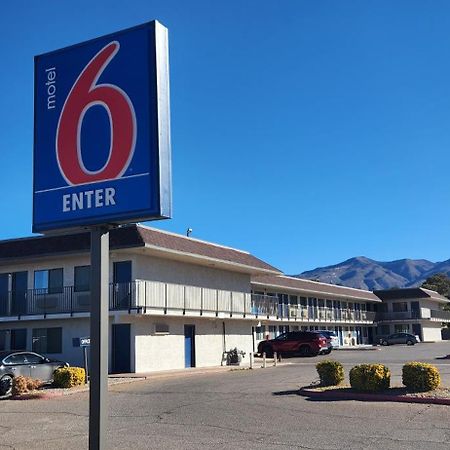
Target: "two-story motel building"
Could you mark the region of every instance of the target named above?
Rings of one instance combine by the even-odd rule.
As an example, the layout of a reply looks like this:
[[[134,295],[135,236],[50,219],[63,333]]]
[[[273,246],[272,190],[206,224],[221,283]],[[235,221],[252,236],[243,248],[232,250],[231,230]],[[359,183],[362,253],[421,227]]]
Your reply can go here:
[[[243,251],[138,225],[130,225],[110,231],[110,372],[140,372],[220,365],[224,351],[235,347],[248,353],[254,351],[259,341],[287,330],[306,329],[329,329],[337,332],[342,346],[372,343],[375,311],[382,300],[371,292],[284,276],[278,269],[248,253]],[[78,339],[89,336],[90,280],[89,260],[90,238],[89,232],[69,235],[25,238],[0,242],[0,350],[28,349],[66,360],[73,365],[82,365],[82,352]]]

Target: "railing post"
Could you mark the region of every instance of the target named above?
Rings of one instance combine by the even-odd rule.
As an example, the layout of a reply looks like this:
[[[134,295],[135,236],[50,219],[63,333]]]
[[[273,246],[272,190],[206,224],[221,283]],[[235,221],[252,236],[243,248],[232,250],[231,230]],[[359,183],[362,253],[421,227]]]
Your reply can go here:
[[[216,290],[216,317],[218,317],[219,307],[219,296],[218,292],[219,292],[217,288]]]
[[[166,282],[165,285],[165,303],[164,314],[167,314],[168,308],[168,285]],[[183,315],[185,312],[186,311],[183,311]]]
[[[266,368],[266,352],[263,352],[263,356],[262,354],[263,359],[262,368]]]
[[[274,360],[273,364],[276,368],[277,364],[277,361],[278,357],[277,352],[274,352]]]
[[[203,287],[199,288],[201,289],[201,299],[200,312],[200,316],[204,315],[203,314]]]
[[[233,315],[233,293],[231,290],[230,295],[230,317],[234,316]]]
[[[147,311],[147,281],[143,281],[144,285],[144,312],[146,315]]]
[[[70,316],[73,317],[73,302],[74,292],[74,288],[73,285],[70,289]]]

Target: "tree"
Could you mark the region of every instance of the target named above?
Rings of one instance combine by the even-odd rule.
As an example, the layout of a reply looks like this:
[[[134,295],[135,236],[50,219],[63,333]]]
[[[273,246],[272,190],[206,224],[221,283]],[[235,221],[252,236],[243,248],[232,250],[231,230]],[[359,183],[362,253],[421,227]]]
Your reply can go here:
[[[425,280],[421,287],[428,289],[433,290],[446,297],[450,299],[450,278],[446,274],[442,273],[436,273]],[[446,310],[450,310],[450,305],[446,304],[443,309]]]
[[[446,274],[442,273],[436,273],[425,280],[421,287],[428,289],[433,290],[446,297],[450,299],[450,278]]]

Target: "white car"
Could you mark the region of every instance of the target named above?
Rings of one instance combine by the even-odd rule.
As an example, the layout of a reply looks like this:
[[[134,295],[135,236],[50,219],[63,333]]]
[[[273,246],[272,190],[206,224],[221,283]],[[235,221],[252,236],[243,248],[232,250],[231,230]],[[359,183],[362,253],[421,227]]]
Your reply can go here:
[[[320,330],[316,331],[318,332],[331,340],[331,347],[334,349],[340,347],[339,339],[335,332],[334,331],[324,330]]]

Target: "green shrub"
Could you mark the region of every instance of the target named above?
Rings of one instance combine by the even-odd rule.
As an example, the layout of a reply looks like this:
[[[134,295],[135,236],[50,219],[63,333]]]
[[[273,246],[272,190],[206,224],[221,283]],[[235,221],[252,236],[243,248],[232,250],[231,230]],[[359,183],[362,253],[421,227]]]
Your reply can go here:
[[[75,367],[66,367],[58,369],[54,372],[54,386],[60,388],[70,388],[76,386],[85,384],[85,371],[83,368]]]
[[[22,376],[18,376],[13,379],[12,392],[12,396],[18,396],[40,388],[43,383],[39,380],[34,379],[27,377]]]
[[[415,392],[419,392],[435,390],[440,385],[440,374],[438,369],[434,365],[418,362],[409,362],[404,365],[402,371],[402,382],[408,390]]]
[[[322,386],[332,386],[340,384],[344,379],[344,370],[343,366],[340,362],[331,360],[325,360],[316,364],[316,369],[319,375],[320,381]]]
[[[390,385],[390,372],[388,368],[381,364],[361,364],[352,368],[350,372],[350,381],[351,387],[359,391],[374,392],[388,389]]]

